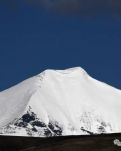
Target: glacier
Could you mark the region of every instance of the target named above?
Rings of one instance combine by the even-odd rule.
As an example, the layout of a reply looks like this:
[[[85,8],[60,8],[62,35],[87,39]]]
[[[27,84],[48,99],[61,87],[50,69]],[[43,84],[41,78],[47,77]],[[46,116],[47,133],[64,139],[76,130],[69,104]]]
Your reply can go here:
[[[90,135],[106,133],[121,133],[121,117],[120,119],[121,111],[121,90],[115,88],[103,82],[101,82],[91,77],[85,70],[80,67],[75,67],[63,70],[58,70],[48,69],[39,74],[20,83],[19,84],[1,92],[0,93],[0,135],[8,135],[42,137],[62,136],[71,135]]]

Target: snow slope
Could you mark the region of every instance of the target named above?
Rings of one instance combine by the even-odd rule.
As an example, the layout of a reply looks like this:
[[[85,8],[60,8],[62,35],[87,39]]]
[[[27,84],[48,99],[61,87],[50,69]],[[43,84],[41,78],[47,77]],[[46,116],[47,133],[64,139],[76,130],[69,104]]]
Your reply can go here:
[[[42,137],[48,136],[69,135],[73,135],[109,133],[114,133],[121,132],[121,117],[120,119],[121,111],[121,91],[106,84],[96,80],[91,77],[80,67],[73,68],[64,70],[52,70],[48,69],[38,75],[26,80],[19,84],[15,86],[0,93],[0,126],[1,130],[0,133],[4,135],[11,135],[38,136]]]

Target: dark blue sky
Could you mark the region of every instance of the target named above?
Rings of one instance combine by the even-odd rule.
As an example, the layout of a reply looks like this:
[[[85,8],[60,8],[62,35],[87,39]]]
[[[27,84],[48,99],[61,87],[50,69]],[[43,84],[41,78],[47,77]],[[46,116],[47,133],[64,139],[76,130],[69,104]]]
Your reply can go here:
[[[23,80],[39,73],[47,68],[62,69],[70,67],[79,66],[83,67],[90,75],[97,79],[105,82],[116,87],[121,89],[121,20],[112,19],[108,14],[98,15],[91,17],[75,15],[63,15],[47,11],[20,3],[19,9],[12,10],[4,5],[0,4],[0,90],[3,90]]]

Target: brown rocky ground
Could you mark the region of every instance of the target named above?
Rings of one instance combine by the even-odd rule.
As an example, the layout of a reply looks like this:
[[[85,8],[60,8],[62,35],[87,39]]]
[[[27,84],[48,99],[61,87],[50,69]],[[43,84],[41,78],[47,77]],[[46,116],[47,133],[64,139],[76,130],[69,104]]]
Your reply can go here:
[[[35,138],[23,137],[5,136],[0,136],[0,151],[121,151],[121,147],[116,145],[115,146],[113,141],[118,138],[121,142],[121,134],[105,134],[107,135],[102,135],[84,136],[71,136],[63,137],[45,138]]]

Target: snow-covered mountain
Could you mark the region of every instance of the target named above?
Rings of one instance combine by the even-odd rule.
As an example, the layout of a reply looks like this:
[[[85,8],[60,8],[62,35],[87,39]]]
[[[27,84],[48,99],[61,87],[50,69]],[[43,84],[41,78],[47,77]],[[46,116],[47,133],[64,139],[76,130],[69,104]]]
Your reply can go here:
[[[121,133],[121,117],[120,119],[121,111],[121,91],[106,84],[102,82],[96,80],[91,77],[81,67],[77,67],[64,70],[54,70],[48,69],[36,76],[24,81],[19,84],[0,93],[0,134],[3,135],[33,136],[45,137],[67,135],[85,135],[90,134],[113,133]]]

